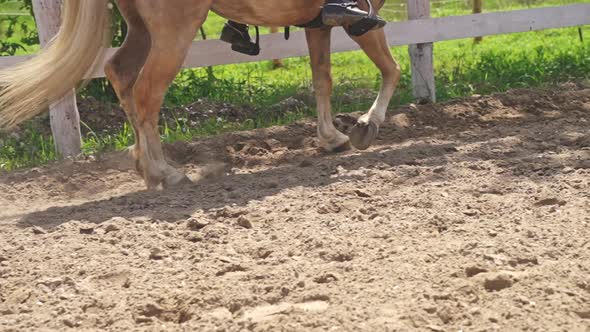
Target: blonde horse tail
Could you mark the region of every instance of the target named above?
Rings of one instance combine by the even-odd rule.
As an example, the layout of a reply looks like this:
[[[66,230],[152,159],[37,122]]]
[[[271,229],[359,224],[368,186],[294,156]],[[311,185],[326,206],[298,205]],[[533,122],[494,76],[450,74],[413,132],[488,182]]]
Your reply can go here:
[[[62,24],[58,33],[45,49],[40,52],[36,57],[5,70],[0,71],[0,128],[10,128],[47,110],[49,105],[60,98],[77,85],[101,62],[106,46],[106,42],[110,40],[110,12],[108,6],[108,0],[65,0],[62,15]]]

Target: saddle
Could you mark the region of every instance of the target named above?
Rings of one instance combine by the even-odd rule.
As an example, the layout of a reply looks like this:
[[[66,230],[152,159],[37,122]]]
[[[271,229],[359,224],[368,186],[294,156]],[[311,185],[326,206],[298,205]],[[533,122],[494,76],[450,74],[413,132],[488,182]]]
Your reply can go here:
[[[302,28],[319,28],[333,26],[344,26],[348,34],[352,36],[360,36],[372,30],[380,28],[386,25],[386,21],[377,15],[370,0],[365,0],[369,7],[369,11],[365,12],[359,9],[357,1],[343,2],[327,2],[317,17],[313,20],[305,24],[296,26]],[[256,56],[260,54],[260,38],[259,27],[255,25],[255,41],[252,41],[247,25],[229,21],[224,27],[222,31],[221,40],[230,43],[233,51],[252,56]],[[285,27],[285,39],[289,41],[290,33],[290,27]]]

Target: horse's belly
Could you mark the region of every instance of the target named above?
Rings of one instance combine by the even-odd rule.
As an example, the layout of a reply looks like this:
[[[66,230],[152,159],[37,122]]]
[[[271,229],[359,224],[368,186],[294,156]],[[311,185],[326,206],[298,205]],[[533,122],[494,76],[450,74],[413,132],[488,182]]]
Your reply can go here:
[[[318,16],[324,3],[324,0],[213,0],[212,10],[221,16],[234,21],[247,24],[263,26],[283,26],[300,25],[310,22]]]

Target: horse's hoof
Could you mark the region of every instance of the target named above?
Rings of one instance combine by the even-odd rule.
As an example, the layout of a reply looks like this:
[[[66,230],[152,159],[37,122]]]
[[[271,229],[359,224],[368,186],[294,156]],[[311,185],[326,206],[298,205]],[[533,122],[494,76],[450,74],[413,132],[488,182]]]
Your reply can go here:
[[[171,175],[166,178],[162,181],[162,185],[163,189],[168,189],[176,187],[181,187],[187,185],[193,184],[193,182],[183,173],[179,172],[179,173]]]
[[[330,143],[326,142],[320,143],[320,149],[328,153],[340,153],[351,150],[352,148],[350,143],[350,139],[347,136],[343,135],[339,141],[341,142],[338,142]]]
[[[362,122],[358,122],[353,128],[349,136],[351,142],[354,147],[360,150],[364,150],[371,146],[374,141],[378,135],[379,131],[379,126],[370,120],[368,123]]]
[[[340,153],[348,151],[352,149],[349,139],[346,142],[336,147],[331,149],[331,152],[336,153]]]

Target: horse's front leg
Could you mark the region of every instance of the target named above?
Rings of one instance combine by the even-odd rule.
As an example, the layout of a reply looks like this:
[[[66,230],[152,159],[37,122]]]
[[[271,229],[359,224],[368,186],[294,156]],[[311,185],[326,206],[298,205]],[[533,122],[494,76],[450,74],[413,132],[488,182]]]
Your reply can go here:
[[[138,12],[145,23],[145,28],[150,33],[151,47],[143,67],[133,87],[133,97],[134,107],[130,108],[135,113],[130,115],[134,122],[138,142],[135,148],[135,155],[137,159],[138,169],[142,171],[144,179],[149,189],[154,189],[161,185],[166,188],[191,181],[180,171],[171,166],[166,160],[163,152],[158,127],[159,113],[167,89],[179,71],[194,38],[196,32],[205,20],[212,0],[203,0],[197,3],[191,0],[177,1],[172,5],[166,0],[153,1],[140,1],[136,2]]]
[[[376,138],[379,132],[379,128],[384,121],[387,109],[401,76],[401,69],[392,56],[383,29],[371,31],[360,37],[352,37],[361,47],[367,55],[381,71],[383,80],[379,94],[369,112],[359,118],[357,123],[350,133],[350,138],[353,145],[357,148],[363,150],[368,148]]]
[[[350,149],[349,138],[335,128],[332,120],[331,109],[332,79],[331,72],[331,51],[330,47],[331,29],[327,28],[323,29],[306,29],[306,34],[310,55],[314,88],[317,106],[318,118],[318,134],[321,146],[328,151],[334,152],[338,152]]]

